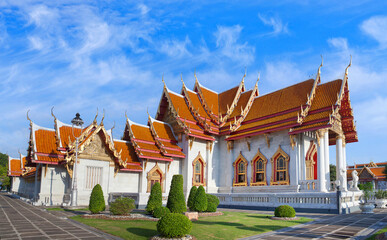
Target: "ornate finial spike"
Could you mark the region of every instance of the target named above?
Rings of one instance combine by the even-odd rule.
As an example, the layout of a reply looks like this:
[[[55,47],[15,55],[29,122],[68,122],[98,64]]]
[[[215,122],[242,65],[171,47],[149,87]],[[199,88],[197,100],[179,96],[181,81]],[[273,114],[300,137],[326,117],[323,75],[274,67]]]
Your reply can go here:
[[[162,81],[164,85],[164,88],[166,88],[166,84],[164,80],[164,72],[162,75]]]
[[[185,87],[185,84],[182,77],[182,72],[181,74],[181,82],[183,83],[183,87]]]
[[[105,117],[105,109],[103,109],[103,115],[101,120],[101,124],[103,124],[103,121]]]
[[[27,113],[27,120],[30,121],[31,125],[32,123],[32,121],[29,117],[29,111],[31,110],[28,110]]]
[[[247,71],[247,67],[245,65],[245,70],[244,77],[246,77]]]
[[[125,115],[126,119],[128,119],[127,112],[128,111],[125,111]]]
[[[345,72],[345,77],[347,77],[348,73],[348,68],[351,66],[352,62],[352,55],[350,55],[350,60],[349,64],[346,69]]]
[[[97,122],[98,112],[98,106],[97,109],[96,115],[93,121],[93,123],[96,123]]]
[[[56,117],[53,112],[54,106],[51,108],[51,114],[54,118],[55,120],[56,118]]]
[[[321,54],[321,62],[320,67],[324,66],[323,65],[323,56]]]
[[[114,129],[116,124],[115,125],[115,120],[113,126],[111,129],[111,131]]]

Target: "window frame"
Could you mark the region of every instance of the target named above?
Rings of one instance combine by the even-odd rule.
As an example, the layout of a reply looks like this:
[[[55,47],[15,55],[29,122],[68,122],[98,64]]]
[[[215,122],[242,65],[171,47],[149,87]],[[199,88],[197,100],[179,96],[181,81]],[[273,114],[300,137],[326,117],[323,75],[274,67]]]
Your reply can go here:
[[[147,193],[150,193],[151,191],[152,184],[151,183],[152,181],[159,180],[158,178],[156,179],[153,175],[154,172],[158,172],[160,176],[160,183],[162,192],[164,192],[164,183],[165,175],[161,169],[158,165],[157,161],[155,165],[147,174]]]
[[[256,155],[255,155],[251,161],[252,174],[251,179],[250,186],[267,186],[267,173],[266,175],[267,169],[267,158],[261,153],[259,147]],[[258,172],[257,167],[257,165],[259,161],[262,161],[263,165],[263,171]],[[257,173],[263,173],[263,181],[257,181],[256,176]]]
[[[248,166],[248,162],[241,152],[240,152],[239,156],[236,159],[233,164],[234,172],[233,187],[236,186],[248,186],[247,171]],[[244,173],[239,173],[239,164],[243,164],[244,166]],[[243,182],[239,182],[238,180],[240,175],[244,176],[245,181]]]
[[[206,164],[201,155],[200,152],[199,152],[196,158],[193,160],[192,165],[193,169],[192,170],[192,186],[206,186],[206,182],[205,173]],[[200,175],[199,173],[200,178],[200,182],[197,182],[195,178],[195,177],[197,174],[195,170],[195,164],[199,162],[200,164]]]
[[[273,185],[290,185],[289,172],[289,162],[290,158],[288,154],[282,149],[280,145],[279,146],[277,150],[274,154],[272,158],[271,157],[272,175],[270,180],[270,184]],[[278,164],[277,161],[281,155],[284,159],[284,169],[278,170],[277,165]],[[285,180],[278,180],[277,177],[277,173],[279,173],[280,172],[284,172]]]
[[[310,144],[310,145],[305,158],[305,179],[308,180],[317,180],[317,176],[316,171],[317,157],[315,162],[314,160],[314,157],[317,153],[317,148],[315,143],[313,142],[315,141],[311,141]]]

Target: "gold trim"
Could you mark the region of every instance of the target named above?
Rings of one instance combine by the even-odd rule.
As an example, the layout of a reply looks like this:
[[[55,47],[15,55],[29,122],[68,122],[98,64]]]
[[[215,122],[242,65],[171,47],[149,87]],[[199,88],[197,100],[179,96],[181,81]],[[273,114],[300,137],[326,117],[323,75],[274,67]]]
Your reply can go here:
[[[256,154],[251,161],[252,176],[251,177],[250,186],[266,186],[267,184],[267,173],[266,175],[267,167],[267,162],[268,162],[266,157],[261,153],[259,147]],[[255,182],[254,179],[254,175],[256,174],[255,169],[255,162],[256,162],[261,159],[262,159],[264,164],[264,181],[259,182]]]
[[[192,184],[194,186],[206,186],[206,184],[205,173],[207,169],[206,168],[206,163],[201,155],[200,151],[199,151],[197,156],[192,162],[193,169],[191,170],[193,171]],[[197,182],[195,181],[195,177],[194,175],[195,171],[194,167],[197,161],[200,161],[202,165],[202,171],[201,176],[202,174],[203,183]]]
[[[289,162],[290,158],[288,154],[281,148],[281,146],[280,144],[277,150],[273,155],[273,156],[270,160],[271,162],[272,174],[270,182],[271,185],[288,185],[290,184],[289,173]],[[274,169],[274,162],[277,158],[278,155],[281,155],[285,157],[286,167],[286,180],[284,181],[274,181],[274,177],[276,172],[276,169]]]
[[[233,183],[233,187],[238,186],[248,186],[247,171],[248,162],[244,156],[243,156],[241,152],[240,152],[238,156],[234,162],[233,163],[234,172]],[[237,163],[239,163],[241,160],[244,163],[245,167],[246,170],[244,174],[245,176],[245,182],[241,183],[237,183],[236,181],[237,181]]]
[[[159,180],[157,179],[152,179],[153,175],[152,177],[153,172],[157,171],[159,172],[161,176],[160,177],[160,183],[162,192],[164,192],[164,184],[163,184],[165,179],[165,175],[161,169],[158,165],[157,161],[155,165],[147,174],[147,192],[150,192],[151,190],[151,180]]]

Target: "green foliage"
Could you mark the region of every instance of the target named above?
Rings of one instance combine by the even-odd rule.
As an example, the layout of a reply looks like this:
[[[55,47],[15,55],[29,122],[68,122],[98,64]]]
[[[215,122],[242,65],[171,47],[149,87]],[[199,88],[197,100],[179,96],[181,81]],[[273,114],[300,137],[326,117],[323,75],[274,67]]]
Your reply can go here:
[[[220,202],[219,201],[218,197],[210,194],[206,194],[208,205],[207,203],[207,207],[206,212],[216,212],[217,210],[217,208]]]
[[[110,209],[109,207],[110,212],[114,215],[128,215],[135,207],[135,203],[134,199],[130,198],[124,198],[120,197],[110,204]]]
[[[194,208],[194,206],[193,205],[197,190],[197,187],[196,186],[192,186],[191,190],[190,191],[187,203],[188,208],[191,210],[195,209]]]
[[[157,208],[162,206],[162,192],[160,183],[156,182],[152,187],[151,189],[151,193],[148,200],[146,208],[146,211],[151,214],[153,214],[153,211]]]
[[[332,164],[329,165],[330,173],[330,181],[335,181],[336,179],[336,166]]]
[[[178,237],[182,237],[190,233],[190,232],[192,228],[192,223],[186,216],[179,213],[170,213],[168,214],[167,214],[163,217],[157,222],[157,230],[163,237],[172,238]]]
[[[170,210],[166,207],[160,206],[162,207],[157,207],[155,210],[154,208],[153,215],[155,218],[160,218],[164,216],[169,213],[170,213]]]
[[[105,203],[102,189],[100,185],[98,184],[94,186],[94,187],[91,194],[89,204],[89,209],[91,212],[91,213],[95,214],[105,210]]]
[[[185,200],[185,197],[183,191],[183,176],[181,175],[174,175],[172,179],[171,185],[168,198],[167,205],[167,206],[172,213],[182,213],[186,211],[187,211]]]
[[[288,205],[281,205],[275,209],[275,217],[288,217],[290,218],[295,217],[296,213],[293,207],[292,207]]]
[[[360,184],[358,185],[359,189],[363,191],[363,193],[362,198],[363,198],[366,204],[371,197],[372,199],[373,191],[373,183],[371,182],[367,182],[363,184]]]
[[[387,191],[384,191],[380,189],[375,193],[375,197],[378,199],[383,199],[387,198]]]
[[[208,204],[206,195],[205,190],[203,186],[199,186],[198,190],[197,190],[193,205],[195,211],[202,212],[207,210],[207,206]]]
[[[10,184],[10,179],[8,176],[8,155],[6,154],[0,153],[0,189],[10,189],[11,183]]]
[[[8,165],[8,155],[6,154],[0,153],[0,166],[3,166],[4,167]]]

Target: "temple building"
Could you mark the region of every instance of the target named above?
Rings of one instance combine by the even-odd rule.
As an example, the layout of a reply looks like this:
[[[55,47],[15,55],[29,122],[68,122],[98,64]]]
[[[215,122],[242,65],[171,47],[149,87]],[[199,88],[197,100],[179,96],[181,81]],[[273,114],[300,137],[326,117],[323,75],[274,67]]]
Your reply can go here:
[[[164,84],[157,112],[154,118],[149,115],[147,124],[134,123],[126,115],[126,127],[120,139],[113,138],[113,129],[106,130],[102,119],[98,124],[96,116],[93,122],[84,128],[76,127],[59,121],[52,112],[54,128],[41,127],[30,119],[30,136],[27,156],[11,161],[9,174],[14,177],[12,190],[17,193],[22,192],[21,182],[34,181],[34,188],[31,193],[36,204],[53,205],[67,205],[72,201],[71,194],[76,197],[77,205],[87,205],[92,188],[97,184],[101,185],[107,202],[119,196],[129,196],[134,198],[139,207],[145,207],[152,186],[156,181],[161,184],[165,201],[173,174],[184,175],[184,190],[187,198],[192,186],[204,186],[207,192],[218,196],[222,206],[257,207],[269,208],[285,203],[297,208],[322,209],[329,211],[337,209],[338,201],[347,209],[355,206],[359,194],[347,190],[346,161],[346,144],[358,141],[350,99],[348,83],[348,66],[345,70],[344,78],[322,83],[320,76],[321,63],[314,79],[310,79],[268,94],[261,95],[257,83],[249,90],[245,85],[244,76],[238,85],[226,91],[218,93],[201,85],[195,75],[195,84],[192,90],[183,83],[180,93],[173,92]],[[329,145],[336,145],[337,185],[329,181]],[[337,186],[342,193],[344,201],[337,199],[335,191]],[[79,136],[78,152],[75,138]],[[74,195],[74,181],[77,191]],[[34,177],[29,177],[32,172]]]
[[[386,168],[387,164],[387,162],[375,163],[371,161],[370,163],[366,164],[356,164],[352,166],[348,166],[347,169],[347,181],[351,181],[352,179],[352,172],[357,170],[357,174],[359,178],[359,183],[363,184],[368,182],[372,182],[374,186],[374,189],[378,189],[387,190],[387,177],[385,173],[384,172]]]

